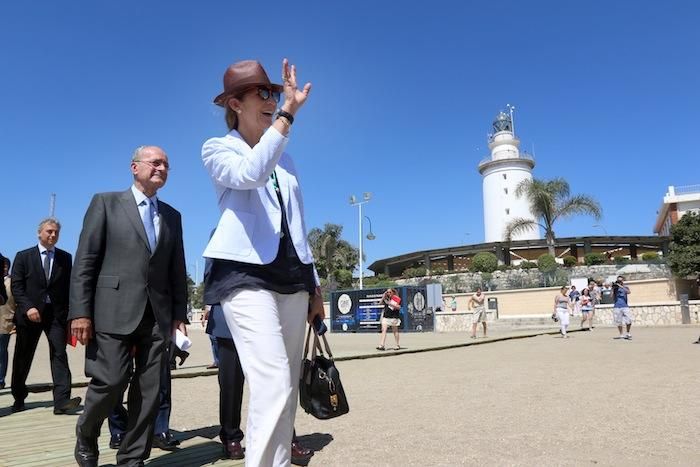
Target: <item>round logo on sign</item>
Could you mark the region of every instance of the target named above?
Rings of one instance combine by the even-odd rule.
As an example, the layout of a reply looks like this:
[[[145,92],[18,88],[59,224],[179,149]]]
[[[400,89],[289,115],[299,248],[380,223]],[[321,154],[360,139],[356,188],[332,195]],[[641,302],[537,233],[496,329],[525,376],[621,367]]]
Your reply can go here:
[[[414,308],[418,311],[422,311],[425,307],[425,298],[421,292],[417,292],[414,296],[413,301]]]
[[[345,314],[349,313],[352,307],[352,301],[351,297],[347,294],[343,294],[338,297],[337,303],[338,309],[341,314]]]

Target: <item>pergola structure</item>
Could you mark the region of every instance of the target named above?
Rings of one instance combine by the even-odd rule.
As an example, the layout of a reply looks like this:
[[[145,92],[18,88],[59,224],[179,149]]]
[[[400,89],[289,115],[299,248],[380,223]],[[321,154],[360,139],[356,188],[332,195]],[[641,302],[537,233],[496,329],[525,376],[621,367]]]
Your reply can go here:
[[[399,277],[406,268],[425,267],[428,271],[441,269],[447,272],[460,271],[468,269],[472,257],[479,252],[493,252],[501,264],[509,265],[523,261],[536,261],[539,256],[548,252],[545,239],[538,240],[526,240],[507,242],[496,242],[467,245],[413,252],[376,261],[367,267],[376,274],[385,274],[391,277]],[[583,263],[585,255],[589,253],[600,253],[612,258],[622,256],[634,259],[646,252],[660,252],[665,256],[668,252],[670,237],[664,236],[592,236],[588,237],[579,237],[557,238],[555,242],[556,257],[575,256],[579,263]]]

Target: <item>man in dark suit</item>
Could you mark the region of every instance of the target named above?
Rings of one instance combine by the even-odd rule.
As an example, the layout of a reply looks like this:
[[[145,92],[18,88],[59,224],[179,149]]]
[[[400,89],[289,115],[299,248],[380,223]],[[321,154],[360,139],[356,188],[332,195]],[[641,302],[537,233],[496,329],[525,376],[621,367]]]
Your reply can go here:
[[[11,289],[17,307],[15,315],[16,329],[16,341],[13,359],[13,367],[11,383],[14,400],[11,412],[17,412],[25,409],[24,401],[28,394],[26,382],[42,330],[48,338],[53,386],[54,414],[66,414],[79,406],[81,397],[70,398],[71,388],[71,376],[66,349],[67,323],[69,300],[69,288],[72,262],[71,255],[65,251],[55,247],[60,235],[60,224],[55,218],[48,218],[40,222],[38,230],[38,245],[19,252],[16,256],[13,264],[11,276]]]
[[[6,303],[8,299],[7,292],[4,288],[5,287],[0,287],[0,306],[5,304]],[[0,252],[0,264],[3,264],[5,260],[5,257]]]
[[[181,216],[174,208],[156,198],[156,192],[166,183],[169,167],[168,157],[161,148],[153,146],[141,146],[134,153],[130,164],[134,180],[132,187],[123,192],[98,194],[94,196],[85,216],[71,281],[70,314],[72,334],[82,343],[87,345],[85,373],[92,378],[87,391],[84,410],[77,423],[75,457],[79,466],[97,466],[98,458],[97,439],[102,423],[114,407],[129,381],[129,366],[132,358],[131,351],[135,347],[133,375],[128,395],[129,426],[117,454],[118,465],[141,466],[150,453],[155,415],[158,409],[161,369],[168,359],[165,350],[175,328],[186,320],[187,289],[182,234]]]

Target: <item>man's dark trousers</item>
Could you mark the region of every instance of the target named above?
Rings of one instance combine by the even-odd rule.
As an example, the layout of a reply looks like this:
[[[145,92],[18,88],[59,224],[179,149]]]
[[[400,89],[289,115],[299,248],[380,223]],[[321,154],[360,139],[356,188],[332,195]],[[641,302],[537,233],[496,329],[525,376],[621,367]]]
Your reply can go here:
[[[129,381],[132,363],[131,349],[136,346],[141,350],[133,356],[133,365],[134,371],[128,393],[128,406],[132,408],[133,414],[128,420],[127,431],[117,454],[117,463],[124,464],[134,463],[150,454],[155,418],[160,400],[160,384],[162,369],[166,364],[166,337],[158,325],[149,306],[145,311],[143,319],[134,332],[128,335],[119,335],[97,332],[88,345],[86,352],[86,375],[92,378],[86,395],[85,406],[89,406],[92,410],[82,413],[77,423],[83,436],[93,436],[100,431],[102,423],[108,416],[123,394]],[[118,391],[109,390],[116,387]]]
[[[160,403],[155,420],[153,433],[156,434],[166,433],[169,429],[169,421],[171,410],[171,372],[169,363],[166,363],[161,370],[161,378],[159,394],[159,399]],[[127,431],[128,423],[128,411],[123,405],[123,391],[116,405],[108,418],[109,431],[112,436],[119,434],[122,435]],[[173,351],[174,343],[170,342],[170,349],[169,354],[172,355]]]
[[[42,322],[36,323],[26,320],[16,326],[16,341],[13,359],[13,369],[11,379],[12,395],[16,401],[24,401],[28,394],[26,382],[33,360],[38,342],[43,331],[47,337],[49,346],[51,370],[53,385],[53,397],[55,407],[59,407],[70,399],[71,389],[71,376],[66,349],[66,324],[58,321],[53,315],[53,309],[50,304],[46,304],[42,312]]]

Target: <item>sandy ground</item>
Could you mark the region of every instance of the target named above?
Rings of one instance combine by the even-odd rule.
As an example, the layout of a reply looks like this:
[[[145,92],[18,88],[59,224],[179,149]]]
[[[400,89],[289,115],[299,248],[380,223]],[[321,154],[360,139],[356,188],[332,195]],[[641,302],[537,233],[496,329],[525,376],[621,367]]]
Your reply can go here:
[[[347,416],[319,422],[299,409],[295,426],[304,443],[318,449],[311,466],[518,465],[699,465],[700,449],[698,416],[700,345],[690,345],[700,332],[699,327],[634,328],[634,341],[612,340],[615,331],[610,328],[572,334],[570,339],[545,336],[454,349],[338,363],[352,410]],[[215,375],[174,380],[171,426],[176,431],[215,437],[218,432],[218,389]],[[30,399],[50,399],[49,393],[38,393]],[[75,389],[75,395],[84,395],[84,389]]]

